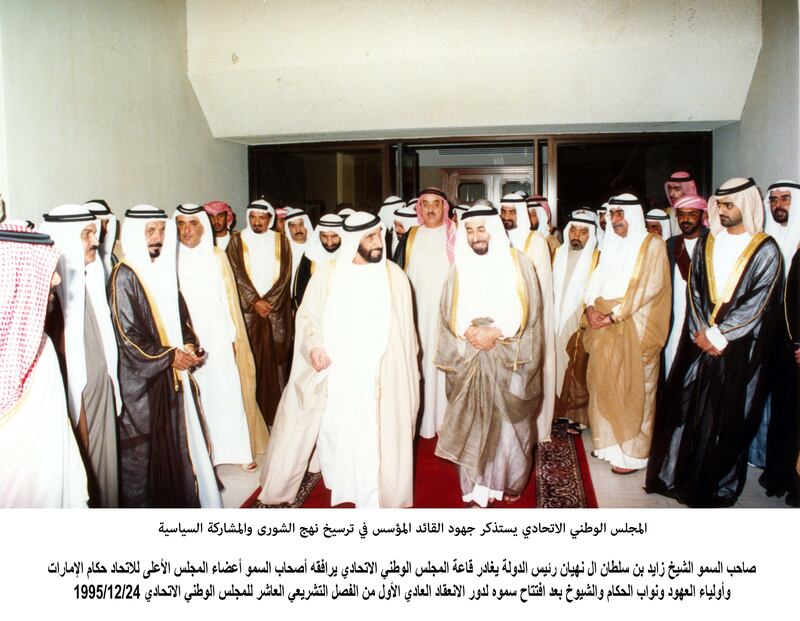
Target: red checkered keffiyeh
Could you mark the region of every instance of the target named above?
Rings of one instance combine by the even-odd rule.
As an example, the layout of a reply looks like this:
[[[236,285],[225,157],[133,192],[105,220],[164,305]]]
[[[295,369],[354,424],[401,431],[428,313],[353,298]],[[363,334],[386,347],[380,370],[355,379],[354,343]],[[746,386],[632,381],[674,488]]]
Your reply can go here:
[[[36,362],[41,342],[52,277],[60,254],[48,237],[23,226],[11,224],[0,224],[0,416],[4,415],[21,398]]]
[[[227,228],[231,227],[233,223],[233,212],[231,206],[222,201],[213,201],[205,204],[203,207],[206,213],[210,215],[215,215],[222,212],[225,212],[227,216]]]

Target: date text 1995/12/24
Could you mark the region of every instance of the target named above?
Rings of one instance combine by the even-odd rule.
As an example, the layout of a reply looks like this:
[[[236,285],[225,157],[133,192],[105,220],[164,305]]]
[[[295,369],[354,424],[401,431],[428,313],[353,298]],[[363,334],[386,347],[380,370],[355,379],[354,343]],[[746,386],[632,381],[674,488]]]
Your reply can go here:
[[[139,585],[123,584],[83,584],[74,586],[75,595],[76,599],[140,599],[140,590]]]

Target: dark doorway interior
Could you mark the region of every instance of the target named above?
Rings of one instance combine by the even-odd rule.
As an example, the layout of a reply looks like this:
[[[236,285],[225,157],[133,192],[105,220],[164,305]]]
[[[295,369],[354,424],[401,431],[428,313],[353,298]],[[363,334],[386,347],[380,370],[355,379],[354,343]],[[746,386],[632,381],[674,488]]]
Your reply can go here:
[[[563,223],[572,210],[585,206],[595,209],[611,196],[627,192],[634,194],[645,202],[645,209],[666,207],[664,184],[670,174],[678,170],[689,171],[696,181],[700,193],[706,197],[711,189],[711,141],[709,132],[687,135],[674,135],[668,134],[615,141],[611,136],[601,141],[573,139],[556,141],[559,222]]]

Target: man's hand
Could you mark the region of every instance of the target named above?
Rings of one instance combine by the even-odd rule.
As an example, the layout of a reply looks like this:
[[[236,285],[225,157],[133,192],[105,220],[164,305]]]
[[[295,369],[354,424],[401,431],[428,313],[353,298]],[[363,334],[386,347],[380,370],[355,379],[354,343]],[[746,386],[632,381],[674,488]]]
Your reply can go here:
[[[323,348],[314,348],[309,352],[312,367],[318,372],[330,366],[331,360]]]
[[[591,329],[598,329],[610,326],[613,322],[610,315],[605,315],[595,310],[593,306],[588,306],[586,309],[587,320]]]
[[[706,335],[704,330],[700,330],[694,334],[695,343],[700,349],[712,356],[720,356],[721,352],[712,344]]]
[[[178,370],[182,371],[199,366],[203,362],[204,358],[199,358],[192,353],[176,348],[174,351],[174,356],[172,366]]]
[[[795,351],[794,352],[794,357],[796,362],[799,367],[800,365],[800,347],[796,347]]]
[[[265,300],[262,299],[257,301],[253,306],[254,311],[262,318],[267,318],[271,312],[272,308],[271,304]]]
[[[475,348],[479,350],[490,350],[494,348],[497,340],[502,336],[502,332],[497,328],[486,326],[481,327],[471,326],[465,332],[465,336],[470,344]]]

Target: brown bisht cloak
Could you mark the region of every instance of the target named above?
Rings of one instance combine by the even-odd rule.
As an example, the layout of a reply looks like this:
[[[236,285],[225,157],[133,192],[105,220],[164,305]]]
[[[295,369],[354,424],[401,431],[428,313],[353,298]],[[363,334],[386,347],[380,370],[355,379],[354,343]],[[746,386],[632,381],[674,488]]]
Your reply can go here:
[[[242,310],[256,367],[256,398],[265,422],[271,426],[288,374],[288,365],[292,344],[293,328],[290,292],[292,269],[292,262],[290,246],[285,236],[276,233],[276,258],[280,263],[278,278],[264,296],[260,296],[250,280],[244,244],[240,232],[235,232],[231,236],[226,252],[235,278]],[[260,317],[254,310],[254,304],[262,299],[271,304],[272,310],[267,318]]]
[[[189,449],[181,382],[172,369],[175,348],[163,343],[159,334],[158,319],[154,315],[142,282],[131,267],[123,262],[115,266],[109,280],[109,297],[119,352],[119,381],[123,407],[118,421],[120,466],[120,502],[122,507],[200,507],[198,492]],[[190,326],[188,312],[183,299],[179,294],[179,310],[184,344],[198,345],[197,339]],[[191,383],[198,415],[202,412],[197,388],[192,379]]]
[[[726,293],[725,284],[713,281],[713,234],[701,239],[694,252],[688,285],[687,322],[660,404],[654,431],[653,447],[647,473],[646,490],[670,496],[690,506],[709,507],[734,505],[746,482],[748,448],[759,427],[768,390],[768,355],[780,301],[782,274],[781,254],[775,240],[760,232],[753,239],[734,268],[731,279],[736,285]],[[729,342],[720,356],[712,356],[695,345],[691,338],[698,331],[707,329],[715,324]]]
[[[456,314],[459,276],[455,265],[451,266],[440,304],[440,325],[435,364],[446,372],[446,390],[448,405],[436,447],[436,454],[465,468],[470,480],[478,479],[495,458],[499,443],[501,426],[505,423],[513,426],[517,440],[511,448],[509,462],[526,465],[522,468],[506,466],[502,483],[495,476],[493,483],[502,486],[505,492],[516,496],[522,492],[528,479],[536,437],[534,419],[543,398],[543,364],[544,340],[541,293],[533,264],[525,254],[514,249],[512,253],[517,270],[517,288],[523,307],[522,327],[513,338],[498,340],[493,350],[476,350],[461,336],[456,333]]]

